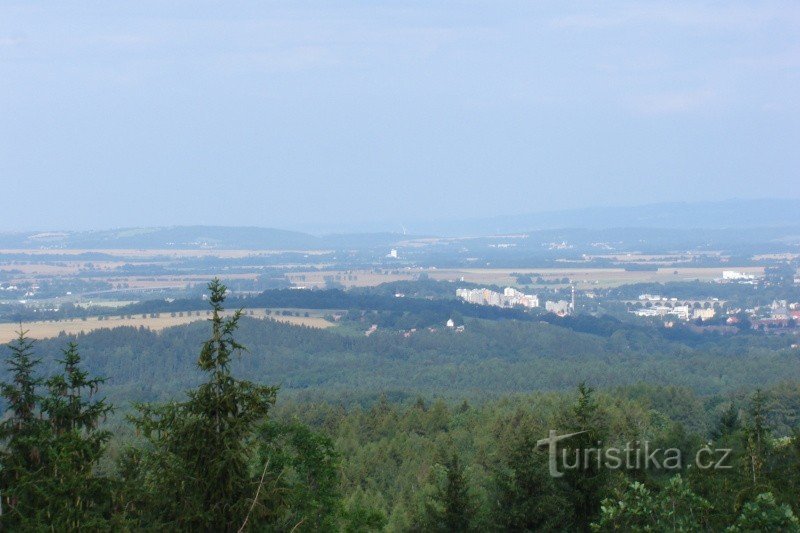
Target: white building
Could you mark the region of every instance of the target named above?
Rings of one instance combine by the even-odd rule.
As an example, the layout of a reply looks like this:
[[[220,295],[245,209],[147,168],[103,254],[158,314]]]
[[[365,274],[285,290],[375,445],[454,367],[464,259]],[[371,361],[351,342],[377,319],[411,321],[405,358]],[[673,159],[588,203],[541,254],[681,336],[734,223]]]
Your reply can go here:
[[[712,319],[716,314],[716,310],[712,307],[707,308],[694,309],[692,315],[692,320],[700,319],[704,321]]]
[[[722,279],[728,281],[739,281],[754,280],[755,276],[753,275],[731,270],[724,270],[722,274],[723,275]]]
[[[571,305],[569,301],[563,300],[557,301],[546,301],[545,306],[546,311],[556,314],[560,316],[565,316],[570,314]]]
[[[480,305],[489,305],[501,307],[511,307],[520,306],[530,308],[539,307],[539,298],[535,295],[525,294],[511,287],[506,287],[502,294],[485,288],[475,289],[456,289],[456,295],[467,302]]]

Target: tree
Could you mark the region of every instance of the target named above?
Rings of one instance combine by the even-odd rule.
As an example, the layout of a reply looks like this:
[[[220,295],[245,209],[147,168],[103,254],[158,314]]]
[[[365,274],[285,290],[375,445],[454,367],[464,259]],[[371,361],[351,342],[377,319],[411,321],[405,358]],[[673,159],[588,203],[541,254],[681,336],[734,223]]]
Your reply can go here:
[[[42,411],[47,420],[49,427],[47,446],[47,471],[40,488],[46,496],[46,504],[36,512],[42,521],[57,530],[98,529],[107,528],[118,518],[114,516],[112,483],[110,479],[96,474],[95,470],[104,453],[111,435],[109,431],[99,429],[99,425],[113,409],[103,398],[95,399],[100,386],[105,382],[104,378],[90,377],[89,373],[81,368],[81,358],[76,344],[71,341],[63,352],[63,359],[59,361],[63,368],[63,372],[46,380],[48,395],[42,399]]]
[[[148,442],[151,449],[131,450],[123,464],[131,493],[138,502],[138,521],[156,527],[169,527],[182,530],[236,531],[246,520],[263,479],[260,475],[264,466],[253,468],[257,457],[253,440],[257,428],[265,419],[275,399],[276,388],[259,385],[232,377],[230,366],[233,355],[245,350],[233,337],[242,311],[226,319],[222,317],[226,288],[217,278],[208,285],[212,310],[210,338],[202,345],[197,364],[206,379],[198,388],[188,391],[188,400],[160,405],[137,405],[139,414],[131,419]]]
[[[7,404],[8,412],[5,419],[0,424],[0,442],[4,443],[0,457],[0,507],[5,509],[2,518],[2,524],[9,529],[22,526],[38,506],[37,493],[35,489],[35,476],[41,468],[42,458],[41,440],[46,428],[44,422],[38,415],[37,410],[41,399],[36,390],[43,380],[35,375],[35,371],[40,362],[33,354],[33,341],[27,338],[25,331],[20,330],[16,339],[9,346],[11,353],[6,363],[11,381],[0,384],[0,393]]]
[[[453,452],[444,465],[445,472],[444,481],[434,480],[436,484],[435,491],[430,499],[425,504],[424,530],[440,532],[464,532],[472,530],[473,526],[472,522],[475,511],[474,502],[469,490],[469,486],[466,477],[466,471],[457,453]]]
[[[731,532],[768,531],[795,532],[800,532],[800,522],[787,504],[779,505],[771,493],[761,493],[754,500],[745,504],[735,523],[727,529]]]
[[[603,501],[599,520],[591,525],[594,531],[696,531],[703,530],[705,525],[705,516],[710,507],[708,502],[693,492],[686,482],[678,475],[670,479],[666,487],[655,494],[641,482],[632,482],[618,500],[608,499]]]
[[[263,497],[254,505],[250,518],[254,523],[269,524],[276,530],[290,530],[301,524],[303,529],[315,531],[335,530],[338,520],[342,514],[339,486],[338,455],[330,438],[313,431],[306,426],[297,422],[283,424],[270,421],[258,429],[259,453],[259,464],[265,464],[261,480]]]
[[[582,382],[578,388],[578,398],[564,424],[568,430],[581,433],[565,441],[564,456],[572,458],[575,462],[575,468],[565,469],[564,480],[570,489],[570,497],[574,505],[576,526],[580,529],[586,531],[599,514],[601,503],[609,482],[610,475],[608,470],[603,468],[594,461],[584,460],[587,456],[586,449],[597,448],[605,439],[607,432],[606,425],[594,395],[594,390]]]
[[[748,477],[749,477],[753,488],[757,487],[761,481],[763,469],[767,460],[768,432],[766,425],[766,421],[763,392],[759,389],[753,395],[751,403],[750,416],[745,431],[747,450],[746,456]]]
[[[731,402],[728,408],[721,415],[716,428],[713,433],[714,438],[717,439],[723,438],[733,434],[740,428],[739,413],[735,404]]]
[[[22,331],[11,347],[11,356],[8,363],[13,382],[2,385],[2,394],[9,404],[11,415],[0,427],[6,449],[2,456],[2,490],[8,510],[3,516],[3,525],[11,529],[37,529],[47,528],[56,530],[109,529],[116,519],[113,507],[112,483],[109,479],[96,474],[95,469],[104,452],[110,433],[98,429],[99,423],[113,408],[102,399],[93,399],[104,379],[91,377],[81,367],[77,346],[71,342],[63,352],[62,372],[46,380],[47,395],[43,397],[36,390],[43,382],[33,374],[40,361],[33,356],[32,343]]]
[[[536,445],[537,439],[526,431],[511,447],[501,469],[495,473],[497,499],[497,503],[493,513],[493,522],[497,529],[516,531],[547,531],[570,528],[574,517],[572,502],[567,498],[563,485],[549,476],[545,453],[536,453]]]

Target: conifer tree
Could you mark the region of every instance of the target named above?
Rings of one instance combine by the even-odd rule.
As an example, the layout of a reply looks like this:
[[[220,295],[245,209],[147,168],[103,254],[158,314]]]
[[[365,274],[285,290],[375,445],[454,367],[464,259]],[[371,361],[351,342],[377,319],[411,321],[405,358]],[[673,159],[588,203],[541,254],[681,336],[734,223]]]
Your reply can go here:
[[[332,440],[296,421],[291,423],[268,422],[259,429],[258,437],[259,445],[258,462],[265,465],[262,478],[260,497],[250,514],[250,523],[264,525],[269,524],[271,528],[278,530],[290,530],[299,525],[305,530],[334,530],[344,511],[339,491],[339,464]]]
[[[247,518],[260,482],[261,467],[255,473],[252,468],[256,455],[253,440],[257,427],[264,421],[275,398],[276,388],[259,385],[232,377],[230,366],[233,356],[245,348],[233,338],[241,315],[241,310],[226,318],[222,316],[226,288],[217,278],[209,284],[211,312],[211,336],[203,343],[197,363],[206,378],[200,386],[188,392],[188,400],[160,405],[138,405],[139,414],[132,421],[150,443],[150,449],[131,451],[124,466],[142,523],[183,530],[236,531]]]
[[[99,425],[113,409],[104,398],[95,399],[104,378],[90,377],[89,373],[81,368],[81,358],[76,344],[71,341],[63,352],[62,372],[46,380],[48,393],[42,400],[42,410],[49,428],[47,444],[47,465],[46,476],[40,487],[45,497],[45,505],[36,511],[40,521],[58,530],[81,530],[102,529],[110,527],[113,519],[111,480],[96,474],[95,470],[104,453],[111,435],[109,431],[99,429]]]
[[[69,344],[60,361],[64,372],[46,380],[47,396],[41,396],[37,389],[43,382],[33,373],[40,361],[33,356],[32,343],[22,332],[11,346],[12,354],[8,364],[12,374],[12,383],[3,385],[2,392],[9,404],[11,415],[2,425],[2,435],[7,448],[3,456],[3,490],[9,504],[3,522],[9,529],[38,530],[46,527],[52,530],[109,529],[113,518],[111,481],[97,475],[94,470],[103,454],[111,434],[98,430],[99,423],[112,409],[103,399],[92,399],[103,379],[90,377],[80,366],[80,356],[74,343]]]
[[[762,472],[765,466],[769,434],[766,426],[766,422],[763,392],[759,388],[754,394],[751,401],[750,416],[747,424],[745,428],[746,446],[747,451],[746,456],[748,477],[754,489],[759,485],[762,480]]]
[[[458,454],[454,452],[446,462],[444,466],[446,473],[443,483],[438,484],[430,502],[426,502],[425,530],[441,532],[465,532],[473,529],[474,502],[469,490],[465,468],[461,462]]]
[[[38,506],[35,476],[42,468],[42,440],[46,428],[37,411],[41,400],[37,388],[43,381],[35,374],[40,361],[33,354],[33,341],[26,337],[26,332],[20,329],[17,338],[9,344],[10,356],[6,362],[10,381],[0,384],[0,394],[5,401],[8,410],[5,418],[0,424],[0,441],[3,445],[0,454],[0,509],[2,509],[2,525],[10,530],[22,526]]]
[[[599,515],[601,503],[604,498],[610,478],[609,471],[591,460],[586,461],[586,448],[598,448],[606,437],[607,431],[602,414],[594,397],[594,389],[581,382],[578,388],[578,398],[570,413],[569,418],[564,421],[566,429],[582,433],[565,441],[565,456],[576,462],[577,468],[566,469],[563,479],[570,488],[570,497],[574,505],[576,527],[583,531],[588,531],[592,522]]]
[[[571,528],[574,518],[572,502],[568,499],[563,485],[549,475],[546,454],[536,452],[537,436],[526,432],[510,448],[504,460],[504,464],[495,474],[496,491],[497,495],[492,521],[497,529],[508,531],[546,531]]]

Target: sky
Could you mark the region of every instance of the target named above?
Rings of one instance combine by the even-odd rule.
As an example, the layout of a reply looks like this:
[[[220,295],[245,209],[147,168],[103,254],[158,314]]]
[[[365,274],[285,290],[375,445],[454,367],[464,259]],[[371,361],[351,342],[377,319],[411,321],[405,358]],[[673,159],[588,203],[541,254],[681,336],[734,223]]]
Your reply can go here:
[[[523,2],[251,1],[4,1],[0,2],[0,231],[43,230],[191,224],[248,225],[318,231],[371,231],[414,227],[415,221],[459,219],[583,207],[739,198],[800,197],[800,10],[799,2]]]

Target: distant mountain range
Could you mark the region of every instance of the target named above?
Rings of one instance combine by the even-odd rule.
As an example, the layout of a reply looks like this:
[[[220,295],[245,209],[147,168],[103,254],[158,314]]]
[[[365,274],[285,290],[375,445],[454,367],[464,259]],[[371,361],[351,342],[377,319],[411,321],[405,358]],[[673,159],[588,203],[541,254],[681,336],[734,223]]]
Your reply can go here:
[[[737,230],[759,228],[786,228],[786,234],[795,238],[800,230],[800,200],[788,199],[734,200],[719,202],[685,203],[667,203],[628,207],[601,207],[437,222],[419,223],[414,226],[416,235],[466,237],[542,231],[565,228],[595,230],[619,229],[700,230]],[[0,233],[0,248],[147,249],[195,249],[200,248],[294,250],[384,247],[413,236],[394,233],[357,233],[316,236],[308,233],[271,228],[207,226],[175,226],[154,228],[132,228],[108,230]],[[770,231],[770,239],[781,238]]]
[[[0,233],[0,249],[36,249],[41,248],[62,249],[229,249],[282,250],[306,250],[360,248],[376,246],[386,246],[403,238],[402,234],[376,233],[329,235],[322,237],[300,232],[272,228],[207,226],[174,226],[176,227],[129,228],[109,230]]]
[[[600,207],[542,212],[528,214],[473,218],[451,221],[430,222],[414,226],[415,230],[432,234],[453,236],[501,234],[549,229],[570,228],[597,229],[621,228],[698,229],[726,229],[767,227],[800,226],[800,199],[775,199],[741,200],[737,199],[717,202],[673,203],[664,203],[627,207]]]

